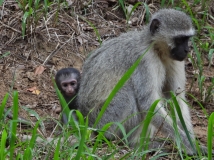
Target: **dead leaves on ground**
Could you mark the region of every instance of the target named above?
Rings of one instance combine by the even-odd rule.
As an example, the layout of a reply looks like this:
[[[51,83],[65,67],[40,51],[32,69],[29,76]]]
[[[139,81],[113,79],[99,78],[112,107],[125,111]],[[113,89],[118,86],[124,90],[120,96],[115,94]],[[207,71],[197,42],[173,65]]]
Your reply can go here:
[[[45,69],[45,67],[41,65],[37,67],[34,74],[37,75],[39,75],[43,73]]]
[[[39,95],[40,93],[40,92],[35,85],[34,87],[28,88],[27,91],[29,91],[33,93],[34,94]]]
[[[35,77],[37,75],[40,75],[44,72],[45,68],[45,67],[41,65],[37,67],[34,73]],[[39,95],[40,93],[40,92],[37,88],[36,86],[29,88],[26,90],[34,94]]]

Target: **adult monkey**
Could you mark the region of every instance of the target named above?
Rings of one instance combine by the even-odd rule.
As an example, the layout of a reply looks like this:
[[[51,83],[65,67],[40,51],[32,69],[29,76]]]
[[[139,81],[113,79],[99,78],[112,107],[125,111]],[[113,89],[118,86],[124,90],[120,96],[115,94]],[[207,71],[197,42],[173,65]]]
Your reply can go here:
[[[101,108],[114,87],[123,75],[132,65],[146,50],[153,43],[153,47],[145,54],[142,60],[130,78],[115,96],[106,110],[97,127],[102,128],[107,122],[121,122],[127,120],[123,123],[127,133],[132,129],[143,121],[148,110],[154,101],[161,98],[170,98],[169,94],[170,90],[174,92],[178,89],[184,90],[177,97],[182,113],[191,137],[194,141],[194,135],[189,108],[183,100],[185,100],[185,70],[184,61],[189,50],[188,45],[189,38],[194,35],[194,29],[190,17],[183,12],[172,9],[162,9],[153,15],[149,24],[140,32],[136,31],[129,32],[106,42],[89,56],[84,63],[79,92],[77,98],[78,108],[84,116],[89,115],[89,126],[93,126]],[[152,137],[156,129],[160,128],[163,133],[174,139],[174,132],[172,119],[168,116],[165,108],[159,103],[156,108],[157,113],[154,115],[150,125],[151,130],[150,134]],[[178,132],[180,133],[181,139],[186,148],[188,154],[194,154],[194,150],[191,146],[177,116],[178,126]],[[130,145],[135,145],[139,140],[142,129],[142,124],[129,138]],[[122,132],[114,125],[108,130],[122,138]],[[104,134],[109,139],[114,139],[113,134]]]

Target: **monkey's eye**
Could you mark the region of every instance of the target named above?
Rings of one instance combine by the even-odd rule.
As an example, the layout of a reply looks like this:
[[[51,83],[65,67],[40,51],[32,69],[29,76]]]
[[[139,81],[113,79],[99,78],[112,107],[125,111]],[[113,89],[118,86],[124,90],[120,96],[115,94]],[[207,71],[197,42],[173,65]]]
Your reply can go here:
[[[61,85],[63,85],[63,87],[67,87],[68,85],[69,84],[65,83]]]
[[[69,84],[73,86],[77,83],[74,81],[73,81]]]

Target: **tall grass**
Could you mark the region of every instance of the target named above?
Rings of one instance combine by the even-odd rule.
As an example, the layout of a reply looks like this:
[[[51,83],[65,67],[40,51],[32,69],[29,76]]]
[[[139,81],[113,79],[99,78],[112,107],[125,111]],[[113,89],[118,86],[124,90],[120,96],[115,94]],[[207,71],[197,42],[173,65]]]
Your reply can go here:
[[[210,115],[208,123],[208,135],[207,139],[208,153],[208,160],[211,160],[212,158],[212,150],[213,148],[212,141],[214,138],[214,112]]]
[[[124,146],[118,145],[119,142],[124,142],[128,145],[127,139],[135,129],[136,129],[140,126],[136,126],[130,133],[126,133],[122,123],[109,123],[104,126],[100,130],[93,128],[88,127],[88,118],[84,119],[80,112],[76,111],[77,116],[79,120],[78,123],[73,119],[73,123],[72,128],[68,125],[62,128],[62,134],[55,141],[54,139],[50,141],[43,137],[42,144],[38,140],[38,129],[40,122],[38,121],[35,126],[29,133],[31,133],[31,137],[23,142],[17,134],[18,110],[18,93],[15,91],[13,94],[13,105],[12,109],[13,113],[13,119],[8,122],[4,123],[3,122],[5,118],[1,113],[0,125],[1,123],[1,130],[0,155],[1,159],[13,159],[17,157],[21,159],[34,159],[37,154],[39,159],[42,150],[46,151],[51,152],[42,157],[57,159],[65,159],[69,158],[76,159],[111,159],[115,157],[120,151]],[[137,158],[146,159],[149,153],[158,149],[150,150],[148,147],[149,143],[152,143],[148,137],[148,127],[151,121],[153,116],[156,114],[155,109],[160,100],[156,100],[150,108],[143,123],[143,126],[139,145],[134,148],[130,150],[122,157],[119,159],[135,159]],[[183,157],[182,147],[182,143],[179,136],[177,129],[177,121],[175,118],[175,109],[178,114],[180,120],[188,137],[188,131],[185,127],[185,123],[182,119],[182,115],[176,99],[175,95],[171,95],[173,96],[169,104],[171,104],[171,113],[173,121],[173,127],[175,130],[176,147],[178,148],[180,156]],[[119,128],[125,137],[116,143],[108,140],[104,136],[105,132],[108,132],[108,128],[113,124],[118,126],[118,130]],[[212,141],[213,133],[214,115],[213,112],[209,119],[208,134],[208,159],[211,159],[212,155]],[[108,155],[104,154],[105,150],[100,156],[99,150],[103,148],[104,144],[107,144],[106,148],[108,151]],[[2,109],[5,105],[8,98],[8,93],[3,100],[0,109],[2,114]],[[152,159],[157,159],[162,156],[166,156],[171,153],[159,153]],[[91,131],[95,131],[98,133],[95,139],[91,137]],[[75,142],[71,143],[69,139],[70,135],[74,136]],[[200,149],[199,152],[200,158],[203,158]],[[193,144],[193,149],[195,145],[198,144]],[[72,114],[72,110],[70,114]]]
[[[24,37],[28,28],[29,30],[31,25],[33,29],[34,30],[35,30],[38,24],[38,21],[42,18],[46,19],[48,12],[48,10],[53,3],[57,3],[59,5],[57,5],[58,7],[55,13],[55,19],[57,19],[59,8],[60,10],[60,6],[61,2],[59,1],[52,1],[46,0],[42,1],[38,0],[33,1],[31,0],[17,0],[18,5],[21,10],[23,11],[22,24],[22,36]]]

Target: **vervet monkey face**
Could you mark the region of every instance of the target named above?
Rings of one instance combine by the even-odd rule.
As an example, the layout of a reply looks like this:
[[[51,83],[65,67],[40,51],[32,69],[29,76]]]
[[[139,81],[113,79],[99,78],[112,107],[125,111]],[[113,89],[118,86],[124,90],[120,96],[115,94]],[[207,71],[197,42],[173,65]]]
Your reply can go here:
[[[77,80],[73,77],[71,77],[73,76],[69,77],[65,80],[61,82],[62,91],[63,91],[66,96],[71,96],[71,97],[75,95],[78,87]]]
[[[157,18],[152,20],[150,26],[150,31],[151,35],[153,38],[153,40],[158,39],[158,43],[161,41],[165,43],[169,48],[170,58],[174,60],[181,61],[182,61],[186,58],[189,51],[189,49],[188,42],[190,37],[194,35],[194,28],[191,27],[191,23],[188,24],[190,25],[183,30],[181,30],[181,29],[177,31],[175,29],[173,30],[171,29],[171,30],[166,27],[168,25],[164,25],[164,22],[161,22],[161,20]],[[162,45],[162,44],[158,47],[162,50],[160,46]],[[169,23],[172,23],[173,22],[167,21]],[[180,32],[181,32],[181,34],[177,34]],[[171,24],[171,27],[174,25]],[[178,28],[181,27],[180,25]],[[162,51],[163,53],[165,52],[163,51]],[[169,31],[166,30],[168,29]]]
[[[70,101],[77,93],[79,88],[80,80],[80,73],[77,69],[73,68],[64,68],[60,70],[56,73],[55,79],[57,86],[61,92],[64,97],[64,98],[68,98]]]
[[[186,58],[189,51],[188,41],[189,41],[190,36],[180,36],[173,38],[174,44],[175,47],[171,50],[170,54],[172,59],[179,61],[183,61]]]

